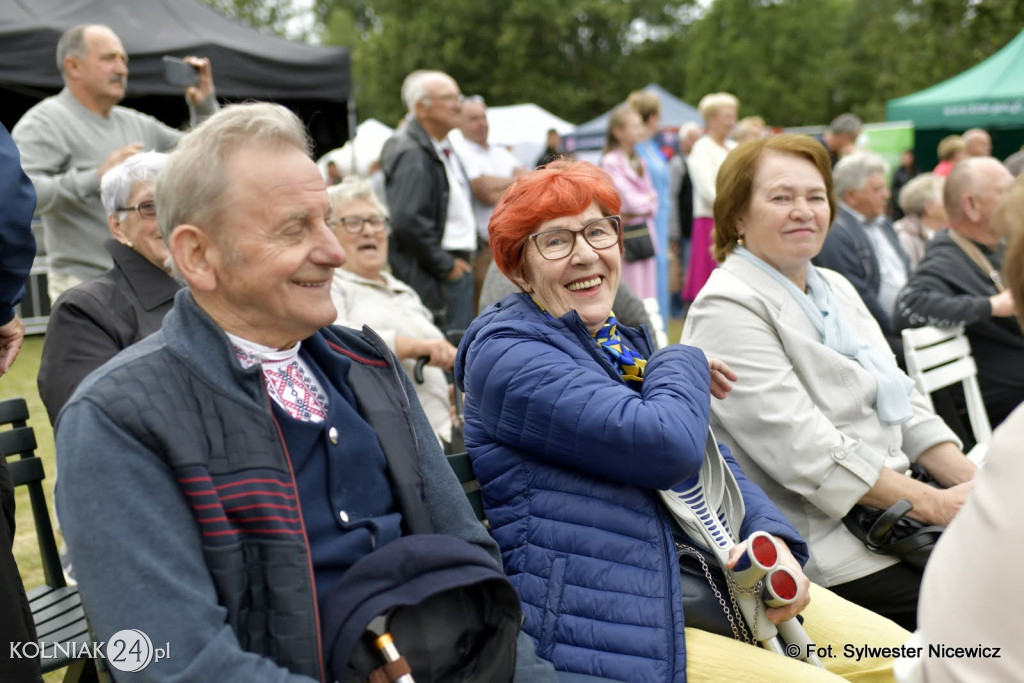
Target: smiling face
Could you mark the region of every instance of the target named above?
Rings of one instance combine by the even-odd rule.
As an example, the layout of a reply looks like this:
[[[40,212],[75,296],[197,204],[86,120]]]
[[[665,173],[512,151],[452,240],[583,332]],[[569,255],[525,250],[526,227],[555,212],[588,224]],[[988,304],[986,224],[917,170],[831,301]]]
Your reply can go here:
[[[569,256],[556,260],[546,260],[540,254],[534,241],[528,239],[525,249],[524,282],[520,283],[524,290],[531,295],[554,317],[560,317],[575,309],[590,333],[598,332],[610,314],[621,275],[621,257],[618,243],[602,250],[595,250],[578,234],[572,252]],[[605,215],[595,201],[580,215],[549,220],[538,225],[533,235],[558,228],[578,230],[588,223]]]
[[[328,223],[330,208],[324,181],[315,163],[299,149],[292,147],[245,147],[234,152],[225,166],[231,189],[223,220],[210,240],[206,254],[214,284],[207,292],[196,292],[196,299],[223,329],[245,339],[276,348],[287,348],[334,321],[337,316],[330,292],[334,269],[343,265],[346,256]]]
[[[748,250],[777,269],[801,288],[804,289],[807,264],[821,249],[829,226],[830,210],[825,182],[817,168],[808,160],[798,156],[769,151],[760,158],[755,176],[748,206],[737,222],[737,230]]]
[[[379,219],[383,217],[377,206],[372,202],[365,199],[357,199],[350,202],[335,205],[333,215],[335,222],[335,234],[346,255],[344,269],[368,279],[378,280],[388,258],[388,230],[386,224],[376,228],[364,222],[358,235],[350,232],[338,222],[346,218]]]
[[[109,218],[111,232],[118,241],[131,244],[135,250],[160,269],[167,271],[168,249],[159,232],[156,217],[144,217],[136,210],[113,213]],[[125,206],[135,207],[143,203],[153,202],[153,184],[136,182]]]

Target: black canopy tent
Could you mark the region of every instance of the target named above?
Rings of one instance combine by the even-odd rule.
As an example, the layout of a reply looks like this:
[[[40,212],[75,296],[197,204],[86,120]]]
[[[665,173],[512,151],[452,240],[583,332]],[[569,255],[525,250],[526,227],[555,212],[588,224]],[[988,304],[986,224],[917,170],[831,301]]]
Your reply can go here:
[[[319,154],[342,145],[348,138],[348,104],[351,88],[350,59],[348,49],[309,46],[266,35],[234,22],[194,0],[134,0],[116,3],[110,0],[3,0],[0,4],[0,119],[8,129],[37,101],[58,91],[63,86],[54,57],[59,36],[67,29],[83,22],[108,24],[120,37],[131,60],[127,96],[122,104],[150,114],[175,127],[186,123],[188,114],[181,89],[163,82],[162,55],[210,57],[218,96],[221,101],[267,100],[279,102],[294,110],[307,125]]]

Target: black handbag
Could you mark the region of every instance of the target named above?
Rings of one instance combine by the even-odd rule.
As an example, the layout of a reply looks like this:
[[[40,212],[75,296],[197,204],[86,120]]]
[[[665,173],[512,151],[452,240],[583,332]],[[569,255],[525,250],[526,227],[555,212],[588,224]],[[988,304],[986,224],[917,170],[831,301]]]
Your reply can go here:
[[[647,222],[623,226],[624,259],[628,262],[633,262],[648,259],[655,255],[654,244],[651,235],[650,228]]]
[[[905,516],[913,509],[913,504],[905,499],[900,499],[884,510],[864,505],[855,505],[842,520],[847,529],[873,552],[897,557],[906,564],[923,571],[932,551],[945,527],[934,525],[928,525]],[[914,464],[911,477],[934,486],[938,484],[922,469]]]

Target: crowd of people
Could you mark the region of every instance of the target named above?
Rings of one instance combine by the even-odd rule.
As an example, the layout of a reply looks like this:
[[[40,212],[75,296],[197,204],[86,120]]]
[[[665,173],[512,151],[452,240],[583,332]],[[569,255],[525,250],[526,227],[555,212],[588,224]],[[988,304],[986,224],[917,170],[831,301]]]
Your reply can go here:
[[[940,142],[935,170],[919,174],[912,152],[892,175],[882,156],[861,147],[861,119],[843,113],[822,137],[771,133],[757,115],[739,119],[740,99],[728,92],[710,93],[698,103],[704,126],[684,125],[670,160],[655,141],[662,125],[658,96],[639,90],[611,112],[598,165],[566,156],[556,132],[533,170],[488,140],[487,104],[440,70],[414,70],[400,88],[408,116],[381,152],[382,192],[365,179],[320,174],[302,121],[285,107],[271,103],[217,104],[210,60],[189,56],[200,82],[183,93],[193,115],[190,131],[177,131],[120,104],[127,90],[128,60],[117,34],[102,25],[67,30],[56,49],[65,89],[29,110],[10,133],[0,128],[0,374],[13,364],[25,330],[14,313],[33,256],[32,211],[42,220],[53,302],[38,379],[57,450],[56,508],[73,574],[97,642],[134,628],[174,651],[139,674],[147,680],[294,681],[475,680],[485,681],[892,680],[895,656],[910,642],[1004,647],[1002,658],[970,663],[924,658],[929,681],[1018,676],[1024,657],[1013,649],[1011,618],[991,618],[1019,606],[995,577],[1018,553],[1002,555],[1018,503],[1015,441],[1024,421],[1024,183],[993,156],[990,134],[975,128]],[[964,455],[963,398],[954,396],[951,414],[936,411],[903,370],[902,329],[964,326],[995,437],[981,470]],[[903,503],[909,519],[944,531],[927,569],[866,545],[849,521],[858,508],[885,510]],[[13,495],[0,462],[0,640],[32,641],[36,636],[13,556]],[[793,580],[793,598],[761,605],[760,621],[739,608],[736,596],[760,590],[736,582],[754,548],[753,538],[769,539],[778,566]],[[731,547],[727,562],[664,502],[684,490],[702,490]],[[759,628],[798,623],[811,643],[830,652],[820,667],[755,646]],[[680,343],[656,346],[645,299],[667,314],[677,287],[686,314]],[[445,456],[463,438],[488,521],[481,525]],[[39,681],[39,661],[0,663],[3,680]],[[970,579],[975,598],[963,609],[947,597]],[[840,656],[848,642],[873,649],[867,656]],[[388,629],[400,651],[373,644]]]

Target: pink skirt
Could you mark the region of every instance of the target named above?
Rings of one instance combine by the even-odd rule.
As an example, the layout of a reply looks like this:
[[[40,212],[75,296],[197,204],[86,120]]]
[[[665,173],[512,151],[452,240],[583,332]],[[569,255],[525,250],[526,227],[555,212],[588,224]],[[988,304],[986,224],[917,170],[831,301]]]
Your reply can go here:
[[[657,297],[656,259],[652,257],[641,261],[627,262],[622,259],[621,275],[622,279],[637,298],[641,299]]]
[[[712,217],[700,217],[694,219],[691,240],[690,257],[684,286],[682,292],[682,298],[687,302],[693,302],[717,265],[711,254],[711,248],[713,244],[713,236],[714,222]]]

